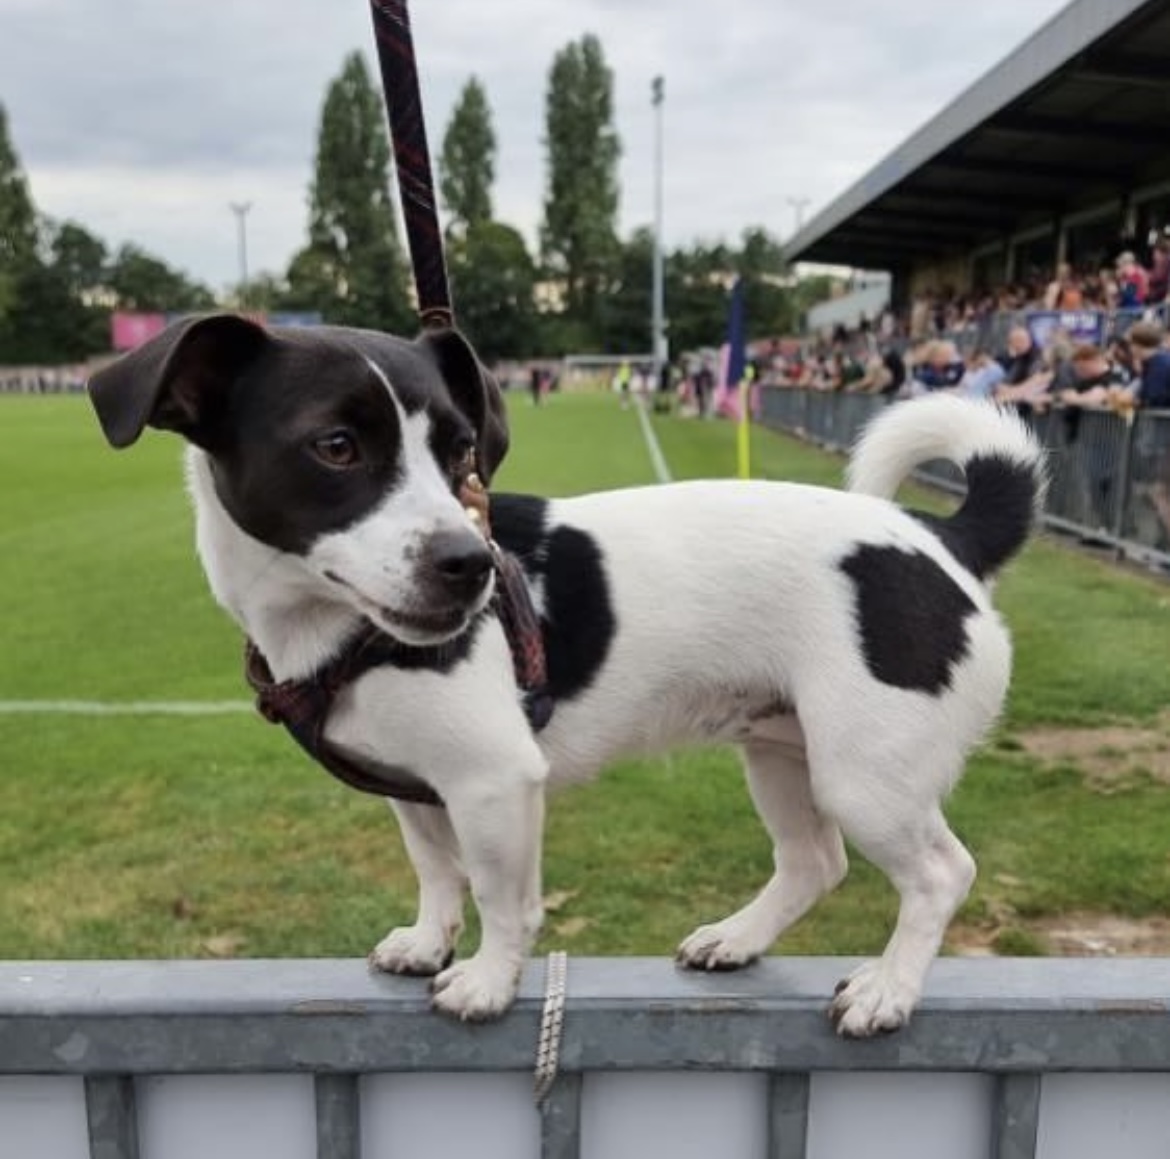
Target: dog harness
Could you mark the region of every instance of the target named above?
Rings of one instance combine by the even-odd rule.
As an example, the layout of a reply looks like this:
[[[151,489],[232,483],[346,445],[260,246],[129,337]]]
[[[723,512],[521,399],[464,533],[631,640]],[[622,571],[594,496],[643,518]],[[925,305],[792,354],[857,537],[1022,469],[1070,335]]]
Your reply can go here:
[[[256,695],[257,710],[270,722],[282,724],[304,751],[331,774],[356,790],[393,799],[442,806],[442,799],[428,784],[405,769],[360,762],[324,737],[326,722],[339,693],[368,671],[381,666],[408,668],[444,666],[457,659],[464,645],[463,638],[424,648],[407,646],[370,623],[349,641],[340,654],[306,678],[276,682],[260,649],[249,638],[245,647],[245,678]],[[493,557],[496,587],[490,607],[500,621],[511,652],[514,675],[530,727],[538,733],[551,720],[554,704],[547,687],[546,661],[542,630],[519,562],[491,539],[487,518],[487,495],[476,474],[470,473],[460,487],[460,497],[469,515],[484,533]]]

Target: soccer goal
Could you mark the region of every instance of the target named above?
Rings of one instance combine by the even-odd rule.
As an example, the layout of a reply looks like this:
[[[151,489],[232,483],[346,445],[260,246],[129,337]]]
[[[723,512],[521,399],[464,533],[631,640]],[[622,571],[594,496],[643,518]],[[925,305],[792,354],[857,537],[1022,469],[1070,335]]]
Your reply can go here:
[[[581,354],[567,355],[561,360],[559,379],[561,389],[578,391],[597,390],[621,390],[621,385],[619,372],[628,365],[630,378],[630,390],[648,392],[653,390],[653,356],[648,353],[608,355],[594,354]]]

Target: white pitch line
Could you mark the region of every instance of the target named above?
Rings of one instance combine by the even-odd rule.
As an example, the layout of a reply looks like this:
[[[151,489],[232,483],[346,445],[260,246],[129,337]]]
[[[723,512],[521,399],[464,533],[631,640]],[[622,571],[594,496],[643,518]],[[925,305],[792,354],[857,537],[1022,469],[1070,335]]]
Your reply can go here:
[[[644,401],[640,398],[635,398],[635,406],[654,471],[659,483],[672,483],[672,476],[664,455],[646,411]]]
[[[254,703],[247,701],[139,701],[116,702],[73,700],[0,700],[0,715],[50,715],[101,716],[208,716],[249,713],[255,711]]]

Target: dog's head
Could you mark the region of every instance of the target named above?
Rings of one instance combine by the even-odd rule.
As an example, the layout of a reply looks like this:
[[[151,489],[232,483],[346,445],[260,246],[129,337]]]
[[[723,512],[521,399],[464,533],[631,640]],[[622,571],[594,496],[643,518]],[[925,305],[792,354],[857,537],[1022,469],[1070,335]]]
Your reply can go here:
[[[374,332],[331,327],[311,329],[267,328],[235,315],[215,315],[182,321],[91,378],[88,391],[107,439],[115,448],[133,444],[147,425],[180,433],[206,456],[218,501],[234,523],[254,539],[298,559],[324,595],[347,604],[407,644],[432,644],[459,634],[490,598],[492,568],[487,545],[455,494],[472,461],[486,484],[507,450],[507,431],[500,389],[457,330],[431,330],[412,341]]]

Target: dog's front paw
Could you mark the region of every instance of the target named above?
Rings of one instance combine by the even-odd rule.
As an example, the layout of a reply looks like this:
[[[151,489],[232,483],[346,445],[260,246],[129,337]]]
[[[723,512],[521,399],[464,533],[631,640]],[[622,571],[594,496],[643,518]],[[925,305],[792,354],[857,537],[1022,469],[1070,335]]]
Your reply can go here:
[[[839,984],[829,1010],[829,1015],[838,1033],[844,1037],[864,1038],[897,1030],[907,1022],[918,998],[915,988],[900,982],[880,959],[865,963]]]
[[[369,954],[369,963],[373,968],[390,973],[412,976],[432,976],[444,969],[452,961],[454,939],[430,928],[413,926],[393,929]]]
[[[699,927],[681,943],[676,953],[676,960],[687,968],[710,971],[728,971],[738,969],[755,961],[765,952],[767,946],[760,946],[759,939],[753,932],[731,918],[719,923]]]
[[[432,980],[432,1001],[435,1008],[465,1021],[483,1021],[495,1018],[503,1014],[512,1003],[518,990],[520,967],[486,960],[478,954],[445,970]]]

